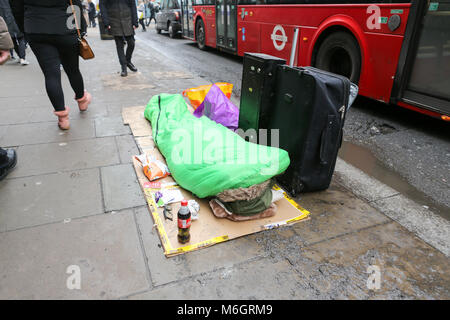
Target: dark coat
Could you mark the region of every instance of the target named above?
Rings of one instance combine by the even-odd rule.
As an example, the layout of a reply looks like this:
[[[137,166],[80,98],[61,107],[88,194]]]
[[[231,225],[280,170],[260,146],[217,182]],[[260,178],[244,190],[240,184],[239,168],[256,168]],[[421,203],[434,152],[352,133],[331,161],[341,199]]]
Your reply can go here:
[[[95,18],[96,14],[96,10],[95,5],[92,1],[90,4],[89,2],[88,14],[91,19]]]
[[[71,9],[69,0],[9,0],[15,19],[20,30],[25,33],[32,34],[48,34],[57,35],[76,34],[76,28],[69,28],[73,14]],[[81,16],[78,22],[82,32],[86,32],[87,24],[81,13]],[[79,12],[82,13],[82,6],[80,0],[73,0],[73,5],[80,8]]]
[[[12,12],[9,2],[9,0],[0,0],[0,16],[3,17],[3,18],[7,25],[9,33],[14,37],[21,37],[22,35],[17,25]]]
[[[102,17],[104,25],[111,27],[111,32],[113,36],[129,36],[134,35],[134,31],[133,26],[138,27],[138,21],[136,4],[135,0],[100,0],[100,10]]]

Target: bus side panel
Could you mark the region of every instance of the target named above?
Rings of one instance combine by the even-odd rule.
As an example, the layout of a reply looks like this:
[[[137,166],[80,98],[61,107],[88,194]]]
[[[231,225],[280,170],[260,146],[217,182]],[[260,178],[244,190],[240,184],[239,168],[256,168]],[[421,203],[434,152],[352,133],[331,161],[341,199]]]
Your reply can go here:
[[[289,58],[290,59],[293,42],[295,26],[283,26],[284,34],[274,28],[281,25],[273,24],[263,24],[261,28],[261,48],[263,53],[269,54],[284,59],[289,62]]]
[[[238,50],[238,55],[243,56],[245,52],[257,52],[255,53],[261,52],[261,39],[260,41],[261,33],[261,25],[257,23],[250,22],[246,22],[238,21],[238,32],[237,36]]]
[[[205,25],[207,34],[206,37],[206,45],[210,47],[216,48],[216,23],[215,6],[205,6],[204,9],[204,18],[206,19],[206,23]]]
[[[309,45],[306,52],[302,50],[307,48],[305,45],[301,46],[299,54],[302,58],[301,60],[304,65],[310,65],[312,60],[313,51],[319,36],[329,28],[339,26],[343,27],[351,33],[357,41],[361,51],[361,71],[359,84],[359,94],[368,97],[388,103],[390,100],[391,92],[403,40],[404,36],[379,33],[365,32],[353,18],[347,16],[335,15],[325,20],[319,27],[312,36],[312,29],[305,29],[302,33],[303,38],[310,39]]]
[[[200,19],[202,19],[205,25],[205,29],[206,45],[213,48],[216,48],[216,29],[215,10],[215,6],[195,6],[194,8],[195,12],[194,17],[194,21],[196,22]],[[196,23],[194,26],[194,35],[196,40]]]
[[[367,50],[370,54],[368,63],[362,67],[371,71],[368,74],[364,74],[364,78],[361,78],[364,84],[360,94],[371,98],[389,103],[394,80],[396,72],[400,53],[404,36],[389,35],[385,35],[366,33],[365,35],[367,39]]]

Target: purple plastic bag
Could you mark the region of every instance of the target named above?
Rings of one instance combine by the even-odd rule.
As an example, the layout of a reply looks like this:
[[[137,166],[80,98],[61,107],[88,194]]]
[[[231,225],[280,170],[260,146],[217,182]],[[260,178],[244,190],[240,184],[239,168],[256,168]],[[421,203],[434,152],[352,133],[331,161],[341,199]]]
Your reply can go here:
[[[199,118],[203,115],[216,122],[234,131],[238,128],[239,116],[239,110],[227,97],[221,90],[218,86],[212,85],[203,102],[194,112],[193,115]]]

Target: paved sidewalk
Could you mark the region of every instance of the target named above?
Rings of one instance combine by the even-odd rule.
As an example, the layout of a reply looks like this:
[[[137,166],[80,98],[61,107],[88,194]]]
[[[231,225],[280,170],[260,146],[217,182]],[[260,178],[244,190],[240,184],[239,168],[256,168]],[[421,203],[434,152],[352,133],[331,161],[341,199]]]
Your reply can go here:
[[[169,61],[138,39],[134,62],[140,72],[121,79],[114,42],[100,40],[97,29],[90,29],[88,38],[96,54],[96,60],[81,62],[86,87],[93,95],[93,103],[85,114],[79,114],[68,81],[63,77],[67,104],[71,109],[71,129],[65,133],[59,130],[45,91],[43,76],[32,53],[28,52],[30,66],[23,67],[10,61],[0,69],[2,84],[0,91],[0,146],[16,148],[19,159],[17,167],[0,185],[0,299],[272,299],[450,299],[449,258],[381,212],[336,177],[328,191],[301,196],[299,203],[311,212],[311,219],[292,226],[251,235],[198,251],[166,259],[131,163],[131,157],[139,152],[129,128],[123,125],[121,110],[125,107],[145,105],[152,95],[160,93],[181,93],[184,89],[206,83],[202,79],[188,73],[173,61]],[[376,290],[367,285],[369,277],[368,268],[374,264],[380,272],[380,288]],[[71,265],[81,270],[81,289],[70,289]],[[392,194],[387,194],[377,200],[388,199]]]

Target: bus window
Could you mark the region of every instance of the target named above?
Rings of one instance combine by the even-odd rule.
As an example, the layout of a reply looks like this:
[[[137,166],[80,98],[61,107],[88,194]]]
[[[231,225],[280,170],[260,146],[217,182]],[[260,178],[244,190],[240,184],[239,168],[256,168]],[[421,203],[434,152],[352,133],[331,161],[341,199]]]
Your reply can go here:
[[[422,31],[419,42],[418,50],[416,55],[408,88],[410,90],[439,98],[450,99],[450,32],[450,0],[434,1],[434,4],[429,9],[425,17]]]

